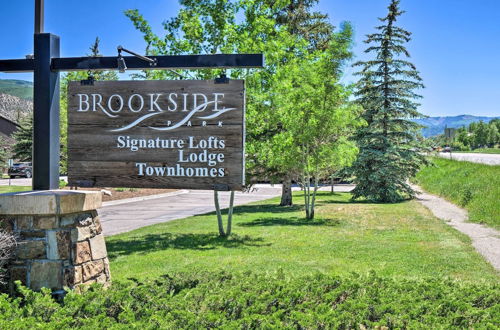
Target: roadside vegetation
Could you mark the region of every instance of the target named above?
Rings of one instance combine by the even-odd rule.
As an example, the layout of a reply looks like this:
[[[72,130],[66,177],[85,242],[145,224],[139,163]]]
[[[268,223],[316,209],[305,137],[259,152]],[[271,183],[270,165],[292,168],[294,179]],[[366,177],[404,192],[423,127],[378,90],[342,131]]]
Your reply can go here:
[[[472,123],[467,126],[464,126],[456,129],[454,136],[450,139],[446,138],[444,134],[438,135],[425,140],[424,143],[430,147],[445,146],[451,146],[453,151],[473,152],[482,153],[500,153],[500,149],[498,147],[500,144],[500,119],[496,118],[487,123],[481,121]]]
[[[464,162],[434,157],[432,159],[433,165],[423,168],[418,174],[415,181],[424,189],[429,192],[439,195],[464,208],[469,212],[469,221],[486,224],[500,230],[500,166],[493,166],[468,162]]]
[[[481,148],[477,149],[468,151],[457,151],[453,150],[454,152],[475,153],[493,154],[500,154],[500,148]]]

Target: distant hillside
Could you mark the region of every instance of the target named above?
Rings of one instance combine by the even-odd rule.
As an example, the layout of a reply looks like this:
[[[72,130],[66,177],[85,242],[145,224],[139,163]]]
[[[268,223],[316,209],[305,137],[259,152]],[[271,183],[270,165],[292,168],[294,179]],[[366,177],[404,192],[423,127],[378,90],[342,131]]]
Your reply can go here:
[[[19,123],[21,119],[27,116],[32,113],[33,109],[33,104],[30,100],[26,100],[15,96],[0,93],[0,115],[14,122]]]
[[[487,117],[468,115],[461,115],[457,116],[431,117],[420,119],[414,120],[418,123],[427,127],[421,130],[424,137],[429,137],[441,134],[443,134],[445,127],[452,128],[458,128],[463,126],[467,126],[473,122],[477,122],[481,121],[488,122],[496,118],[500,118],[500,117]]]
[[[7,94],[15,96],[25,100],[33,100],[33,83],[28,81],[20,80],[0,79],[0,94]]]

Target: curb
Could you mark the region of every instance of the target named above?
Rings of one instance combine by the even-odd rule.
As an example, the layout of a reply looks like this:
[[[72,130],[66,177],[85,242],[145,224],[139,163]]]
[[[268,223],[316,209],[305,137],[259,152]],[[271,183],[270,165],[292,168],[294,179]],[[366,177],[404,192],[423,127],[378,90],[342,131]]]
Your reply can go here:
[[[176,191],[167,193],[152,195],[131,198],[118,200],[113,201],[103,202],[101,207],[113,206],[123,204],[142,201],[149,200],[166,197],[174,196],[188,193],[190,191],[188,190],[180,190]]]

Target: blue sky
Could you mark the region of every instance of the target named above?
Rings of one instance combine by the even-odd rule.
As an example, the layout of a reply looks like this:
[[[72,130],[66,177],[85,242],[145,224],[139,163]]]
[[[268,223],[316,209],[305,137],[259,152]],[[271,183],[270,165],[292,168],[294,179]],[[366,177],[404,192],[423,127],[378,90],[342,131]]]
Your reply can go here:
[[[408,11],[400,18],[399,25],[413,33],[413,39],[407,46],[422,77],[427,88],[421,92],[423,96],[421,112],[430,116],[467,114],[491,116],[500,116],[500,6],[499,0],[402,0],[402,9]],[[176,14],[179,7],[177,0],[45,0],[45,31],[61,36],[61,56],[84,56],[97,35],[101,40],[101,52],[105,55],[116,55],[116,46],[120,45],[139,52],[143,51],[145,46],[142,37],[123,14],[123,10],[137,8],[148,19],[157,33],[162,34],[162,21]],[[30,0],[0,0],[0,59],[21,58],[33,52],[32,45],[34,2]],[[342,21],[351,21],[355,28],[355,52],[359,60],[367,57],[363,54],[365,34],[373,32],[373,27],[379,24],[377,17],[385,16],[389,0],[321,0],[317,8],[329,14],[331,20],[336,26]],[[0,79],[17,79],[32,80],[31,74],[12,74],[0,73]],[[352,80],[350,68],[345,77],[346,83]]]

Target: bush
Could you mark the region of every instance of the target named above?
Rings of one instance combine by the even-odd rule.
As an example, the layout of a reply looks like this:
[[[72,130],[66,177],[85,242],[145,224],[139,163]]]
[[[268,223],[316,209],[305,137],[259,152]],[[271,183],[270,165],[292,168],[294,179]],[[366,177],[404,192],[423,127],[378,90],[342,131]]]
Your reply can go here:
[[[469,146],[463,144],[462,142],[458,141],[454,141],[451,145],[453,151],[469,151],[471,150]]]
[[[306,329],[345,328],[489,328],[494,329],[500,320],[500,284],[467,283],[431,278],[419,280],[381,278],[375,275],[339,277],[320,274],[297,278],[287,278],[280,272],[271,275],[214,273],[166,275],[154,281],[140,282],[114,283],[107,291],[95,286],[80,295],[70,291],[61,304],[56,303],[47,289],[39,294],[19,286],[17,298],[10,298],[6,295],[0,296],[0,328],[118,328],[122,329],[135,328],[153,329],[162,328],[283,328]]]
[[[59,179],[59,188],[61,189],[67,186],[68,185],[68,181],[67,183],[66,181],[61,179],[60,181]]]
[[[5,284],[6,266],[9,260],[12,255],[14,248],[16,245],[16,240],[14,236],[6,231],[0,230],[0,285]]]

